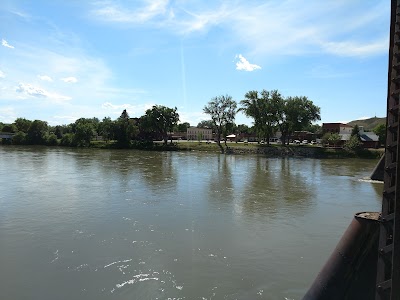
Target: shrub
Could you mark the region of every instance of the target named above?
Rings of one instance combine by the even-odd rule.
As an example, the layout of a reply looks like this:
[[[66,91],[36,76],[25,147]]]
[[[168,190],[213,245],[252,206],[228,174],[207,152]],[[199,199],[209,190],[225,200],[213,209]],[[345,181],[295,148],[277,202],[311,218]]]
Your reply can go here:
[[[16,145],[21,145],[26,144],[27,140],[27,136],[26,133],[22,132],[23,131],[18,131],[13,137],[12,139],[12,143]]]

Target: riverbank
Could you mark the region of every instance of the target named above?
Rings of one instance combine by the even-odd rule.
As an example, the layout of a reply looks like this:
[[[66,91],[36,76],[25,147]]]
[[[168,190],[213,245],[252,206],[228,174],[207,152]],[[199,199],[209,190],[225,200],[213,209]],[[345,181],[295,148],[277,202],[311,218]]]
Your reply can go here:
[[[329,148],[313,145],[293,145],[285,146],[273,144],[269,146],[257,144],[231,143],[227,143],[226,152],[228,154],[260,154],[269,157],[297,157],[320,158],[369,158],[376,159],[380,157],[384,154],[384,149],[365,149],[355,152],[351,152],[338,148]],[[142,150],[155,151],[200,151],[220,153],[220,149],[216,143],[196,142],[181,142],[169,143],[165,145],[161,143],[141,142],[132,143],[129,148]],[[110,149],[115,148],[126,148],[114,143],[107,143],[100,141],[93,141],[90,146],[94,148],[106,148]]]

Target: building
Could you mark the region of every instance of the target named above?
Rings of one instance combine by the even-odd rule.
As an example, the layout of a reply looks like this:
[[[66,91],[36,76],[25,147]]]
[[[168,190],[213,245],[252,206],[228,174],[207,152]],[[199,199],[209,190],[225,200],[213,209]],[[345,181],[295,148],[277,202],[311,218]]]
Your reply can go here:
[[[337,144],[341,146],[347,141],[351,138],[351,134],[353,129],[353,127],[349,125],[341,123],[323,123],[322,128],[323,133],[338,133],[341,137],[341,141]],[[365,132],[363,126],[359,126],[359,132],[360,138],[364,148],[379,148],[379,138],[376,134],[372,132]]]
[[[190,127],[188,128],[187,129],[187,140],[200,140],[198,139],[205,140],[213,140],[212,129],[204,128]]]
[[[353,127],[349,125],[341,123],[323,123],[322,128],[322,130],[323,134],[328,133],[349,134],[353,133],[352,132]]]

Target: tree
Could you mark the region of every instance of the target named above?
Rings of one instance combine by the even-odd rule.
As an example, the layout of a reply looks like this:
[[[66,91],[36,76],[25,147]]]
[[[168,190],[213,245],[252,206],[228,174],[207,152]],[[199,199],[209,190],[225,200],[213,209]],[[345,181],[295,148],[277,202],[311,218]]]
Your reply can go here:
[[[282,97],[277,90],[268,91],[264,90],[259,93],[256,91],[251,91],[245,94],[245,99],[240,102],[243,107],[238,110],[244,112],[246,116],[253,118],[254,122],[254,126],[257,132],[259,138],[267,141],[267,145],[269,145],[269,140],[271,136],[275,133],[278,122],[278,114],[279,106],[276,105],[282,100]]]
[[[131,140],[138,134],[138,127],[133,119],[130,119],[128,112],[124,109],[120,116],[115,122],[114,131],[115,137],[117,140],[118,144],[125,147],[130,145]]]
[[[19,131],[13,136],[12,141],[12,143],[16,145],[21,145],[26,144],[27,140],[26,137],[26,133],[21,131]]]
[[[286,140],[287,136],[291,135],[295,131],[299,131],[303,130],[309,126],[315,121],[320,120],[320,108],[314,105],[313,102],[304,96],[287,97],[283,102],[279,104],[278,113],[279,118],[278,125],[281,129],[283,142]]]
[[[167,144],[168,140],[168,132],[172,131],[179,121],[179,115],[177,112],[177,108],[171,108],[159,105],[155,105],[150,109],[146,110],[146,112],[142,119],[143,123],[147,131],[153,131],[155,134],[160,136],[163,140],[165,145]]]
[[[57,136],[53,133],[49,134],[46,138],[46,144],[50,146],[56,146],[58,145],[58,141]]]
[[[27,133],[32,122],[33,121],[28,120],[24,118],[17,118],[14,122],[15,125],[18,131],[23,131],[21,132]]]
[[[360,131],[358,125],[356,124],[353,128],[351,133],[351,137],[355,136],[360,142],[361,140]]]
[[[199,128],[203,128],[214,129],[214,124],[212,120],[203,120],[197,124],[198,129]]]
[[[46,143],[46,135],[48,131],[48,126],[47,122],[39,120],[34,120],[30,125],[30,126],[27,133],[27,141],[30,145],[31,144],[41,145]]]
[[[110,117],[104,117],[102,121],[102,122],[99,123],[98,128],[99,132],[98,132],[106,142],[107,144],[108,142],[108,141],[114,138],[115,124],[116,123],[112,121]]]
[[[386,125],[384,124],[378,124],[373,130],[374,133],[379,137],[379,141],[381,145],[385,145],[386,141]]]
[[[323,135],[322,140],[323,144],[333,144],[334,148],[341,140],[341,136],[337,133],[329,133],[331,132],[324,134],[324,137]]]
[[[2,132],[13,133],[17,132],[17,128],[16,128],[15,124],[4,124],[2,128]]]
[[[89,146],[92,139],[95,133],[94,124],[83,119],[79,119],[74,123],[76,123],[74,139],[75,144],[79,146]]]
[[[317,134],[322,133],[322,127],[318,124],[311,124],[305,128],[305,130],[310,132],[313,133]]]
[[[201,132],[200,131],[197,135],[198,142],[199,142],[200,144],[203,139],[203,133]]]
[[[357,135],[358,134],[355,134],[351,136],[349,140],[345,142],[343,148],[348,151],[351,152],[356,152],[360,150],[361,150],[363,144]]]
[[[190,127],[190,124],[187,122],[183,122],[185,123],[181,123],[177,125],[177,131],[180,132],[185,132],[188,130],[186,129]]]
[[[239,124],[236,129],[236,132],[240,134],[243,133],[241,134],[246,134],[250,133],[250,128],[245,124]]]
[[[233,100],[231,96],[227,95],[223,96],[224,95],[212,98],[210,102],[203,108],[203,111],[211,117],[214,126],[216,131],[217,143],[220,148],[222,153],[224,153],[224,150],[220,143],[221,139],[221,135],[224,131],[228,123],[233,123],[235,118],[236,113],[237,103]],[[226,138],[225,140],[225,147],[226,145]]]
[[[65,146],[70,146],[68,147],[76,146],[75,141],[75,135],[72,133],[65,133],[62,137],[61,142],[60,140],[60,145]]]

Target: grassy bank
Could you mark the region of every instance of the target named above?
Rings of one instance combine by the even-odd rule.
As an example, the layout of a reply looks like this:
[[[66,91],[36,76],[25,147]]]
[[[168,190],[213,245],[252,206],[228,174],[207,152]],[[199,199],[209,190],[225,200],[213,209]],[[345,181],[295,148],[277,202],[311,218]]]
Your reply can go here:
[[[275,144],[268,146],[255,143],[243,144],[245,143],[228,143],[227,146],[231,149],[235,150],[234,152],[258,153],[272,148],[281,149],[286,146],[291,152],[292,150],[294,157],[299,150],[312,149],[315,157],[322,158],[367,158],[376,159],[383,155],[385,149],[365,149],[355,152],[351,152],[341,149],[324,148],[319,146],[311,145],[294,145],[284,146]],[[184,141],[176,142],[165,145],[161,143],[143,142],[133,142],[130,146],[123,145],[119,145],[113,141],[107,143],[103,141],[92,141],[90,147],[96,148],[113,149],[119,149],[126,148],[153,151],[200,151],[220,153],[220,149],[216,143],[211,143],[192,141],[194,142]]]

